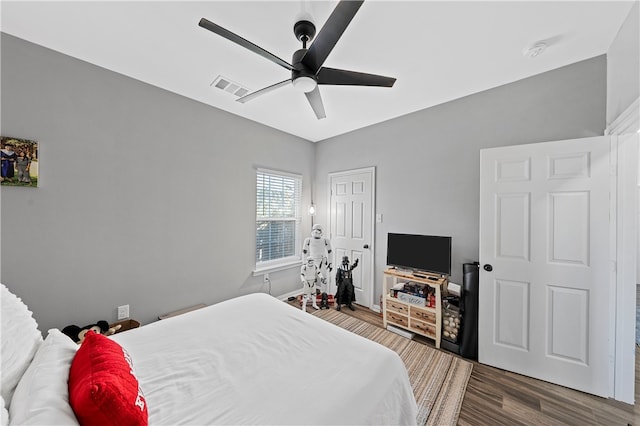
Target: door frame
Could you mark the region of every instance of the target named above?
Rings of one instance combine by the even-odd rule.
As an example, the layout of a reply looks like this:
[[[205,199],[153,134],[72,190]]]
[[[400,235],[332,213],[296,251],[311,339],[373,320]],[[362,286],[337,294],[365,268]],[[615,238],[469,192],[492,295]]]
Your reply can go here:
[[[612,159],[611,166],[613,175],[611,209],[617,213],[611,219],[612,233],[615,239],[612,243],[612,250],[616,250],[612,258],[617,260],[611,265],[615,278],[611,284],[612,297],[609,322],[613,338],[610,343],[609,348],[611,363],[610,385],[611,395],[614,399],[634,405],[635,367],[635,330],[637,267],[637,246],[638,224],[636,219],[638,211],[637,188],[640,183],[638,175],[639,161],[638,143],[640,127],[640,98],[638,98],[605,129],[605,135],[611,136]]]
[[[329,225],[329,230],[332,229],[331,201],[332,195],[332,189],[331,182],[333,177],[345,176],[354,174],[371,173],[371,241],[369,244],[369,250],[371,254],[371,259],[369,269],[370,282],[368,284],[370,289],[369,294],[369,300],[366,300],[365,303],[358,303],[371,309],[373,307],[373,303],[375,290],[375,278],[374,271],[376,242],[375,241],[375,217],[376,195],[376,170],[375,166],[368,167],[328,173],[328,186],[329,190],[327,196],[327,214]]]

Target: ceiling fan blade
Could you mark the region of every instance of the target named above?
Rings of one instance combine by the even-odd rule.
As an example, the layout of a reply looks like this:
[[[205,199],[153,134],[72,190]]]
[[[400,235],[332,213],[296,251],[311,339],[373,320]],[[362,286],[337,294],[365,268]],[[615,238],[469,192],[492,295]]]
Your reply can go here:
[[[264,88],[253,92],[241,97],[235,100],[238,102],[245,103],[260,96],[279,88],[291,83],[291,79],[288,79],[283,81]]]
[[[318,120],[326,118],[326,115],[320,92],[317,85],[314,90],[310,92],[304,93],[315,114]]]
[[[364,0],[359,1],[341,1],[336,7],[329,17],[303,58],[301,62],[310,69],[313,73],[317,73],[324,62],[361,6]]]
[[[255,53],[289,70],[293,70],[293,66],[287,62],[260,47],[249,41],[224,28],[204,18],[199,21],[199,26],[200,26],[221,36]]]
[[[378,75],[338,69],[322,67],[317,75],[317,83],[327,85],[346,85],[365,86],[392,87],[397,79],[395,78]]]

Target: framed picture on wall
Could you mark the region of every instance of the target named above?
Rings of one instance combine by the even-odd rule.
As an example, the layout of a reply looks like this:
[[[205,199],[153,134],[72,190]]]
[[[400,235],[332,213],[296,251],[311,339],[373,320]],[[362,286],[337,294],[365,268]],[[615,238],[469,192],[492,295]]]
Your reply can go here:
[[[1,168],[0,185],[7,186],[38,187],[38,168],[39,162],[38,143],[31,140],[1,136],[0,141]]]

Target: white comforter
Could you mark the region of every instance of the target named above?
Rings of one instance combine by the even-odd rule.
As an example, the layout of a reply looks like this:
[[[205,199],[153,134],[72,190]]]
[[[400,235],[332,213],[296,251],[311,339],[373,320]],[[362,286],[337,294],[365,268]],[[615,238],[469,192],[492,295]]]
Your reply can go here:
[[[337,327],[265,294],[248,295],[112,336],[130,353],[138,379],[147,401],[150,424],[189,424],[193,425],[230,424],[386,424],[390,425],[416,424],[416,405],[405,367],[396,353],[385,347]]]

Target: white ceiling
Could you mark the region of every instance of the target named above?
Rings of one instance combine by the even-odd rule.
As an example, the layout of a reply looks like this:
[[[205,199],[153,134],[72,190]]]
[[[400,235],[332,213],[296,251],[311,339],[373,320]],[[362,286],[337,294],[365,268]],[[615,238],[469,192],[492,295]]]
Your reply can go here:
[[[256,90],[289,78],[289,71],[197,25],[203,16],[288,61],[301,46],[293,34],[293,24],[303,12],[310,14],[319,32],[337,1],[197,1],[193,2],[111,1],[40,2],[3,0],[1,6],[1,28],[4,32],[210,105],[314,142],[599,55],[606,54],[634,1],[532,1],[366,1],[361,8],[326,61],[325,66],[397,77],[394,88],[319,86],[328,118],[318,121],[304,96],[288,85],[243,105],[232,95],[209,85],[219,74],[252,90]],[[522,54],[538,41],[545,41],[549,47],[535,59]]]

